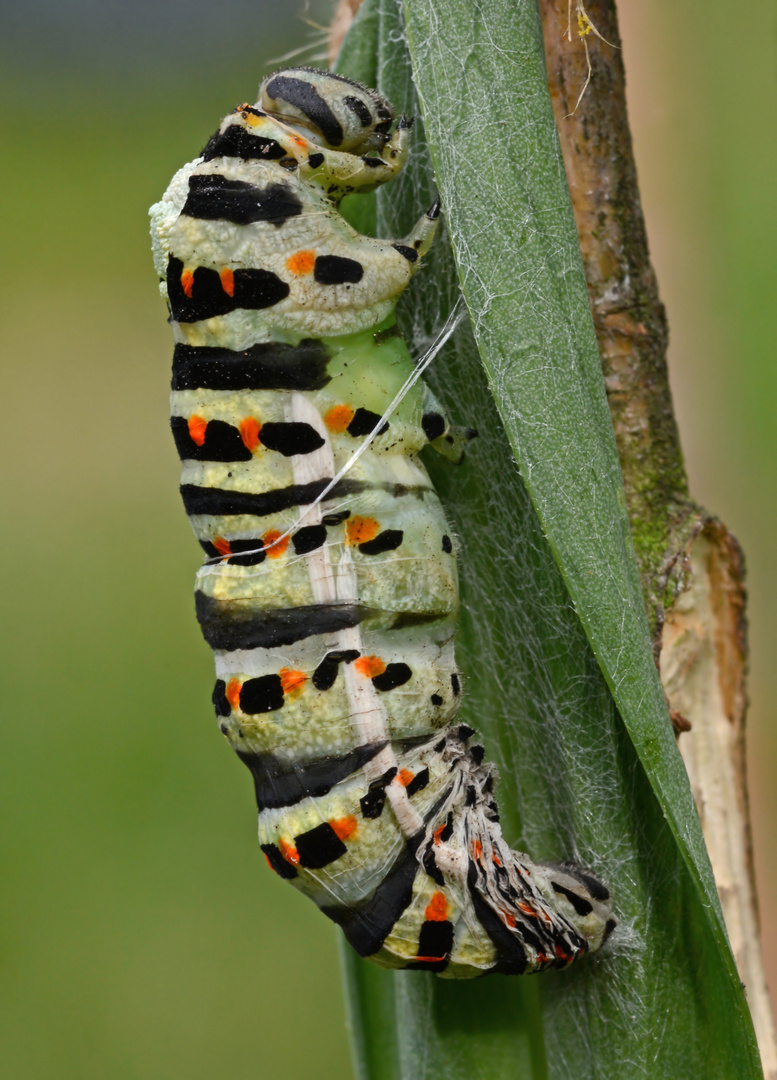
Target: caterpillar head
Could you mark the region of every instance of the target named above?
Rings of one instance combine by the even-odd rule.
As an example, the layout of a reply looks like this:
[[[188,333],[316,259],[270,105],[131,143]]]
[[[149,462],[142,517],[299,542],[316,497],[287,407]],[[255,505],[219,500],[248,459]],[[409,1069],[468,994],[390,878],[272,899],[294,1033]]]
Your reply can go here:
[[[389,102],[377,93],[352,80],[313,68],[299,67],[282,69],[265,79],[259,88],[258,107],[283,122],[300,129],[305,136],[325,148],[360,154],[383,147],[389,136],[389,129],[394,119],[394,111]]]

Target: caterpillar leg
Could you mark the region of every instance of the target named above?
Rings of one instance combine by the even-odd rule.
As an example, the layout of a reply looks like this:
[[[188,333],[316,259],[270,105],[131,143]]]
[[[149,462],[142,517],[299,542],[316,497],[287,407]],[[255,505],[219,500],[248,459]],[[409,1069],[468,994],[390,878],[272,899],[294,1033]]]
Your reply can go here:
[[[437,228],[440,211],[440,200],[436,198],[428,211],[420,217],[415,226],[407,236],[393,244],[394,248],[399,251],[413,264],[426,254],[430,248]]]
[[[375,239],[352,231],[349,245],[364,267],[375,267],[372,297],[380,300],[397,296],[420,267],[422,257],[427,253],[431,246],[439,224],[440,206],[438,198],[418,220],[409,234],[399,240]]]

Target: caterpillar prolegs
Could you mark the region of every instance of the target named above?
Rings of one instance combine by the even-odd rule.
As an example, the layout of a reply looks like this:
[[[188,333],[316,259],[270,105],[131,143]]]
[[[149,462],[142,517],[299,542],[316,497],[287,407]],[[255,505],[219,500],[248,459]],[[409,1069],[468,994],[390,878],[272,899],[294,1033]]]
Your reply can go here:
[[[265,79],[255,105],[242,104],[225,118],[198,158],[181,169],[151,213],[155,260],[173,326],[172,429],[182,462],[182,497],[196,535],[208,557],[197,576],[196,611],[205,637],[215,652],[217,679],[213,700],[222,732],[254,776],[262,849],[271,868],[315,901],[359,953],[387,967],[427,969],[450,978],[561,967],[600,946],[615,926],[608,890],[593,874],[572,864],[537,864],[504,843],[493,793],[495,775],[471,729],[455,721],[462,689],[453,649],[458,597],[454,541],[419,453],[427,444],[456,460],[464,435],[450,426],[428,389],[416,381],[389,416],[386,409],[415,367],[394,325],[393,308],[431,244],[439,216],[436,204],[397,242],[357,234],[337,211],[344,194],[371,191],[402,170],[413,125],[377,93],[342,77],[306,68],[290,68]]]

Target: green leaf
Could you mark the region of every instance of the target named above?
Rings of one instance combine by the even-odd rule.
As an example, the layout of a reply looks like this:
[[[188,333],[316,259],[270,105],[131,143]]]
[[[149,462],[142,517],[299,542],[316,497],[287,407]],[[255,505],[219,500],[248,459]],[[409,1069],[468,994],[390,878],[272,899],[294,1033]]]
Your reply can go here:
[[[595,870],[610,885],[621,926],[604,955],[533,980],[498,976],[463,985],[409,972],[390,974],[348,957],[346,967],[358,1070],[363,1078],[503,1078],[760,1077],[761,1072],[747,1005],[734,966],[687,776],[675,743],[653,659],[575,228],[545,77],[540,18],[535,0],[405,0],[404,18],[391,0],[368,0],[370,8],[350,33],[337,70],[376,84],[400,110],[422,114],[408,167],[376,200],[378,234],[401,237],[440,189],[447,229],[401,304],[399,322],[418,354],[445,319],[461,288],[472,320],[429,369],[429,380],[455,421],[478,428],[480,436],[461,470],[428,462],[460,541],[463,608],[457,650],[468,684],[461,718],[484,733],[488,752],[500,765],[499,803],[506,837],[535,859],[571,857]]]

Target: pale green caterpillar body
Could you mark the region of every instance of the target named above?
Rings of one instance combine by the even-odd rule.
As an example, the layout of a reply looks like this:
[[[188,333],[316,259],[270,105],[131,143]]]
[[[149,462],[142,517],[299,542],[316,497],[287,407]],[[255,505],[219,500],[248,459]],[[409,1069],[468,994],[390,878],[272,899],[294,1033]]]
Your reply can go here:
[[[386,967],[427,969],[450,978],[561,967],[600,946],[615,926],[608,889],[590,872],[571,864],[538,864],[506,845],[493,792],[495,776],[470,728],[455,722],[463,685],[453,646],[458,604],[455,543],[419,453],[428,445],[457,460],[464,441],[421,381],[414,381],[414,363],[394,325],[394,306],[431,244],[439,220],[436,203],[401,241],[375,239],[357,233],[338,212],[343,195],[372,190],[402,170],[412,127],[378,94],[338,75],[292,67],[265,79],[256,105],[242,105],[226,117],[200,156],[178,172],[152,214],[155,259],[175,335],[171,426],[182,461],[182,497],[196,535],[208,557],[196,579],[197,616],[216,657],[215,707],[222,733],[254,775],[261,843],[271,869],[310,897],[337,924],[357,951]]]

